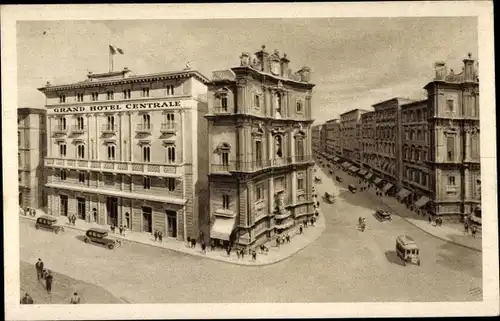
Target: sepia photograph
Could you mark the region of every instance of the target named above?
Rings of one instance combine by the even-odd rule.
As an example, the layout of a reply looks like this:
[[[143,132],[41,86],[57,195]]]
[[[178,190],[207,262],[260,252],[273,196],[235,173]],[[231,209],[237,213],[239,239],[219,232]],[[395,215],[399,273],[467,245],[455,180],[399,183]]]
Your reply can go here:
[[[2,7],[2,101],[4,221],[6,308],[11,320],[147,318],[296,317],[499,315],[497,191],[492,2],[344,3],[158,5],[62,5]]]

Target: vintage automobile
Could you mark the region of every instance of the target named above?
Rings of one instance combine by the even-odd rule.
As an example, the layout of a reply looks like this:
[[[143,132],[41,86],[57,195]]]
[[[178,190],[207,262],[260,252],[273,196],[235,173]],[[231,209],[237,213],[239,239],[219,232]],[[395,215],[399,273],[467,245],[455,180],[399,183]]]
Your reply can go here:
[[[64,232],[64,227],[57,224],[57,220],[56,218],[44,215],[37,218],[35,225],[35,227],[38,231],[38,229],[43,229],[47,230],[52,231],[57,234],[60,232]]]
[[[392,220],[391,213],[388,211],[381,209],[377,209],[375,213],[376,217],[382,221],[391,220]]]
[[[351,184],[350,185],[349,183],[348,188],[351,193],[356,193],[357,191],[357,189],[355,185]]]
[[[113,249],[120,246],[121,242],[118,240],[108,237],[108,231],[103,229],[96,228],[92,228],[88,230],[87,229],[84,240],[86,244],[92,242],[104,245],[108,247],[109,249]]]
[[[325,192],[324,196],[327,202],[331,204],[333,204],[335,202],[335,198],[334,195],[330,194],[327,192]]]
[[[321,183],[322,182],[321,177],[320,179],[317,175],[314,179],[315,183]]]
[[[336,175],[336,179],[338,182],[342,182],[343,181],[341,177],[337,176]]]
[[[396,250],[397,254],[403,261],[404,265],[411,263],[420,266],[420,262],[419,249],[416,243],[412,238],[407,235],[401,235],[396,238]]]

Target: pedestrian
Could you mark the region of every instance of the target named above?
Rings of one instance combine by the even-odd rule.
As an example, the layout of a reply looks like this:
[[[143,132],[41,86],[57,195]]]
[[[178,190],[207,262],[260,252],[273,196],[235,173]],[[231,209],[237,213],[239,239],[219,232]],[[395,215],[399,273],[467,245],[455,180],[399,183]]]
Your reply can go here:
[[[304,220],[304,225],[306,229],[308,226],[308,220],[306,220],[308,219]]]
[[[252,253],[252,261],[256,261],[256,258],[257,254],[255,250],[253,250]]]
[[[158,239],[158,232],[156,229],[154,232],[154,238],[156,242]]]
[[[278,235],[276,238],[276,246],[279,247],[280,247],[280,238]]]
[[[192,238],[193,248],[196,248],[196,244],[197,242],[195,238]]]
[[[42,280],[45,280],[48,273],[47,274],[47,269],[43,269],[42,271],[42,275],[41,276]]]
[[[229,246],[227,246],[226,251],[228,257],[230,257],[231,249],[231,247]]]
[[[237,249],[236,251],[237,259],[241,259],[240,258],[241,253],[240,255],[240,249]]]
[[[79,297],[77,292],[74,292],[73,296],[70,299],[70,304],[79,304],[80,302],[80,297]]]
[[[468,231],[469,227],[467,223],[468,222],[465,222],[464,227],[464,234],[468,234]]]
[[[162,242],[163,236],[162,232],[160,231],[158,231],[158,236],[159,242]]]
[[[205,254],[206,254],[206,245],[203,239],[201,241],[201,245],[202,253]]]
[[[48,270],[45,278],[46,284],[46,288],[47,292],[50,296],[51,293],[53,280],[53,277],[50,270]]]
[[[35,217],[36,215],[36,211],[33,207],[31,210],[31,216]]]
[[[25,296],[21,299],[20,303],[23,304],[34,304],[34,302],[30,295],[27,293],[25,293]]]
[[[286,242],[289,243],[290,243],[290,236],[287,232],[286,238]]]
[[[311,222],[311,226],[314,226],[314,220],[312,216],[310,220]]]
[[[35,265],[35,266],[37,273],[37,280],[40,280],[42,277],[42,270],[43,272],[44,264],[43,262],[39,257],[38,260]]]
[[[204,237],[204,234],[201,230],[199,233],[199,239],[201,244],[201,240],[202,241]]]
[[[472,237],[475,238],[477,230],[476,226],[472,226],[471,231]]]
[[[303,234],[303,225],[301,224],[299,228],[299,233],[302,234]]]
[[[191,247],[191,239],[188,235],[187,239],[187,243],[188,247]]]
[[[73,225],[75,226],[76,222],[76,217],[74,214],[72,217],[73,221]]]
[[[119,227],[119,231],[120,235],[123,235],[123,229],[124,229],[123,225],[120,225]]]
[[[430,215],[429,214],[428,221],[430,225],[432,223],[432,219]]]
[[[211,242],[210,247],[211,245],[211,251],[214,251],[215,247],[215,242],[212,238]]]

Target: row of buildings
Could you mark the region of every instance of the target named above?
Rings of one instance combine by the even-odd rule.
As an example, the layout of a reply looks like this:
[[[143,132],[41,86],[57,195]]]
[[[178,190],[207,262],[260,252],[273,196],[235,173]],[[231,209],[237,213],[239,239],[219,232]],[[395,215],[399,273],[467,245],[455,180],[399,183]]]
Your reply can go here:
[[[123,225],[132,231],[150,233],[159,229],[165,235],[181,241],[203,235],[205,241],[211,239],[222,245],[231,241],[243,247],[252,247],[270,240],[277,234],[286,232],[299,222],[314,215],[312,195],[312,159],[311,102],[313,85],[310,81],[310,69],[306,66],[295,72],[290,69],[288,55],[267,51],[264,45],[257,53],[241,53],[239,67],[213,72],[212,80],[188,67],[181,71],[134,76],[126,67],[120,71],[96,74],[90,72],[84,81],[56,86],[49,83],[39,89],[45,96],[45,110],[24,108],[18,110],[19,160],[20,187],[19,200],[20,206],[43,207],[49,215],[70,216],[104,225]]]
[[[427,99],[417,100],[394,98],[373,105],[371,110],[354,109],[340,115],[340,119],[327,120],[324,124],[313,127],[313,152],[318,154],[375,183],[386,193],[394,195],[409,206],[444,218],[455,219],[470,215],[479,220],[481,216],[480,138],[479,117],[479,77],[470,54],[463,61],[464,65],[461,73],[455,74],[452,68],[449,73],[444,62],[435,63],[435,78],[424,87],[427,92]]]

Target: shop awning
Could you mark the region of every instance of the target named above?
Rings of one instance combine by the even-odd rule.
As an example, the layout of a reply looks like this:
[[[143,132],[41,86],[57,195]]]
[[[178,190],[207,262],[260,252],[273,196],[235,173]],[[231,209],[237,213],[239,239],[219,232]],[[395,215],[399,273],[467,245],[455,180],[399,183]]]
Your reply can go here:
[[[342,165],[342,167],[347,168],[351,166],[352,165],[348,162],[344,162]]]
[[[403,188],[398,192],[397,197],[401,199],[401,200],[405,198],[411,194],[412,192],[404,188]]]
[[[348,169],[352,172],[355,172],[359,170],[359,168],[355,166],[352,166]]]
[[[383,191],[384,193],[388,192],[394,185],[390,183],[388,183],[384,186]]]
[[[374,182],[376,184],[380,184],[378,183],[382,182],[382,179],[378,177],[375,177]]]
[[[220,217],[216,217],[216,219],[212,226],[210,234],[210,237],[214,239],[225,240],[229,240],[231,234],[235,226],[235,217],[229,218]]]
[[[360,170],[358,174],[364,176],[367,172],[368,171],[361,169],[363,170]]]
[[[368,172],[365,177],[366,179],[370,179],[373,175],[373,174]]]
[[[339,161],[339,158],[338,157],[334,157],[333,161],[335,162]]]
[[[415,207],[418,208],[419,208],[427,204],[430,200],[428,197],[424,196],[423,196],[415,203]]]

